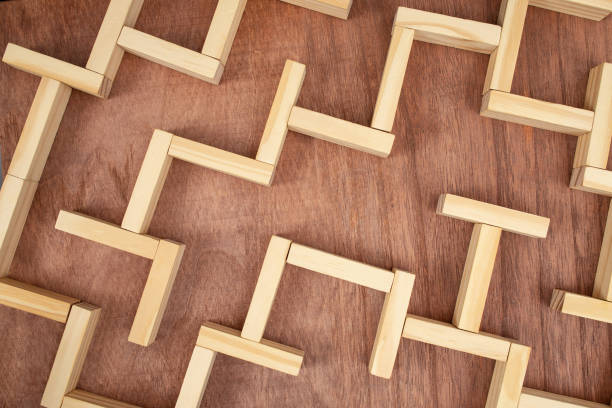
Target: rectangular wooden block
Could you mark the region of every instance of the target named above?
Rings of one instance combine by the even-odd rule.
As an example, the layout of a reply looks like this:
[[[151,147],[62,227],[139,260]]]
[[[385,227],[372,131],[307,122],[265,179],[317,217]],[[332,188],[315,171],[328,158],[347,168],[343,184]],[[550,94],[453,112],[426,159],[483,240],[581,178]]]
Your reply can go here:
[[[399,7],[395,17],[394,25],[415,30],[415,40],[487,54],[491,54],[497,47],[500,41],[501,28],[496,25],[458,18],[405,7]]]
[[[303,358],[303,351],[299,350],[273,342],[264,339],[260,342],[255,342],[242,338],[239,331],[216,324],[212,323],[206,323],[201,327],[197,343],[197,345],[214,351],[295,376],[298,376]]]
[[[578,168],[573,169],[570,182],[570,187],[574,189],[606,196],[612,197],[612,171],[587,166],[583,166]]]
[[[48,77],[63,83],[73,88],[92,95],[105,98],[110,90],[110,83],[103,75],[89,70],[25,48],[9,42],[6,48],[2,61],[16,68],[41,77]]]
[[[555,11],[580,17],[597,21],[600,21],[607,17],[612,11],[612,0],[530,0],[530,5]]]
[[[394,278],[390,292],[385,295],[385,299],[379,323],[369,364],[369,370],[371,374],[388,379],[391,378],[401,338],[413,288],[414,287],[415,275],[400,270],[394,269]]]
[[[592,297],[612,302],[612,202],[609,209],[599,258]]]
[[[594,115],[592,111],[567,106],[543,101],[499,91],[490,90],[483,98],[480,114],[489,118],[506,121],[560,133],[577,136],[583,135],[592,129]]]
[[[302,7],[329,15],[335,17],[343,19],[348,19],[353,0],[281,0],[287,3]]]
[[[216,356],[216,352],[199,346],[195,346],[187,369],[175,407],[176,408],[191,408],[200,407],[201,403],[206,387]]]
[[[140,408],[134,405],[125,403],[91,393],[83,390],[76,389],[64,397],[61,408]]]
[[[136,255],[150,259],[154,259],[158,246],[159,240],[149,236],[134,233],[123,229],[110,223],[104,222],[78,213],[61,210],[58,216],[55,227],[56,229],[105,245]]]
[[[551,219],[495,205],[474,200],[450,194],[442,194],[439,199],[437,209],[437,214],[475,223],[485,224],[498,227],[506,231],[537,238],[546,238],[550,220]]]
[[[219,0],[208,31],[202,51],[202,53],[218,60],[225,66],[246,5],[246,0]]]
[[[550,307],[554,310],[559,311],[563,313],[608,323],[612,323],[612,302],[586,296],[576,294],[555,289],[552,296]]]
[[[116,43],[126,51],[145,59],[213,84],[219,84],[223,71],[223,66],[219,60],[158,38],[129,27],[124,27]]]
[[[392,148],[395,136],[389,133],[336,118],[316,112],[295,106],[291,111],[288,124],[289,130],[304,134],[309,136],[382,157],[388,157]]]
[[[168,155],[173,135],[169,133],[156,129],[153,134],[142,164],[123,219],[121,227],[130,231],[138,233],[147,233],[169,170],[172,162],[172,157]]]
[[[200,143],[176,136],[174,136],[169,150],[169,155],[175,158],[240,178],[259,184],[267,186],[270,184],[274,169],[272,165],[219,149]]]
[[[524,387],[523,388],[518,407],[521,408],[609,408],[611,406],[569,397]]]
[[[531,349],[529,347],[513,343],[510,347],[507,362],[498,361],[496,362],[485,408],[515,408],[518,406],[529,359]]]

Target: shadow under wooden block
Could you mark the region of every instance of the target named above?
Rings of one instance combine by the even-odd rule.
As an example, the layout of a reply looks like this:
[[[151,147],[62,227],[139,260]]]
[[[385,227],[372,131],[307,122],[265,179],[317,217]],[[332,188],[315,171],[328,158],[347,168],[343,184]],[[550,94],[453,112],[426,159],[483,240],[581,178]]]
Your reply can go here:
[[[612,197],[612,172],[608,170],[587,166],[583,166],[578,168],[573,169],[570,182],[570,188],[583,191],[602,195]]]
[[[560,311],[562,313],[599,321],[606,323],[612,323],[612,302],[555,289],[552,296],[550,307],[554,310]]]
[[[607,17],[612,11],[612,2],[609,0],[530,0],[529,5],[576,16],[597,21],[600,21]]]
[[[610,408],[610,405],[606,405],[560,395],[524,387],[523,388],[519,403],[518,408]]]
[[[65,395],[61,407],[62,408],[140,408],[134,405],[125,403],[91,393],[83,390],[76,389]]]
[[[517,407],[520,399],[530,354],[531,350],[530,347],[514,343],[510,345],[507,361],[496,361],[493,376],[490,387],[485,408],[496,408]]]
[[[344,19],[348,19],[353,0],[281,0],[287,3],[302,7],[338,18]]]

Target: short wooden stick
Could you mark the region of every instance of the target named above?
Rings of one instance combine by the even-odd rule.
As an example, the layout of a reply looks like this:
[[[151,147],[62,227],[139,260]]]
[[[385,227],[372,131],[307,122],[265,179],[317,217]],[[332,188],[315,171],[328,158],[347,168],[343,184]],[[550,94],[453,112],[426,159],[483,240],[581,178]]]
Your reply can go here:
[[[75,389],[65,396],[61,408],[140,408],[134,405],[125,403],[108,398],[89,392],[77,389]]]
[[[557,310],[563,313],[599,321],[606,323],[612,323],[612,302],[559,290],[555,289],[552,296],[550,306],[553,310]]]
[[[195,346],[181,387],[175,408],[193,408],[200,407],[201,403],[214,363],[216,356],[216,352],[199,346]]]
[[[219,0],[209,28],[203,48],[202,53],[218,60],[225,66],[246,5],[247,0]]]
[[[593,297],[611,302],[612,302],[612,202],[609,207],[599,259],[597,269],[593,292]]]
[[[560,395],[524,387],[523,388],[518,408],[610,408],[610,406],[606,405]]]
[[[491,383],[485,408],[509,408],[518,406],[529,359],[531,349],[529,347],[513,343],[510,347],[507,362],[496,361],[493,376]]]
[[[348,19],[353,0],[281,0],[287,3],[302,7],[338,18],[344,19]]]
[[[573,169],[570,181],[570,188],[578,190],[598,194],[605,196],[612,197],[612,171],[586,166]]]
[[[600,21],[607,17],[612,11],[612,2],[609,0],[530,0],[530,5],[580,17],[597,21]]]

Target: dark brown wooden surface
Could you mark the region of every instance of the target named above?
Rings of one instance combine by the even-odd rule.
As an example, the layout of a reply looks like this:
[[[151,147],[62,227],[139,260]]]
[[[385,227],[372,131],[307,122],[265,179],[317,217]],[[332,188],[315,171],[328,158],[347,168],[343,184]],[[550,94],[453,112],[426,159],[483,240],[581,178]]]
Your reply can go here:
[[[307,65],[307,75],[299,101],[301,106],[366,125],[371,119],[397,6],[406,6],[495,24],[501,0],[355,0],[348,22],[273,0],[249,0],[220,86],[213,86],[131,55],[125,55],[109,100],[101,100],[74,90],[51,152],[12,267],[11,277],[99,305],[104,309],[78,387],[144,407],[173,407],[200,327],[207,320],[241,329],[270,236],[275,233],[308,245],[385,268],[397,267],[418,274],[409,312],[445,321],[451,320],[472,224],[434,215],[438,194],[449,192],[552,218],[549,236],[543,241],[504,232],[481,327],[484,331],[513,338],[533,348],[525,385],[607,404],[612,396],[612,326],[553,312],[547,307],[554,287],[589,295],[592,289],[609,199],[567,189],[576,138],[479,117],[479,110],[488,56],[417,42],[413,46],[394,129],[396,140],[390,158],[382,159],[298,134],[288,134],[273,187],[267,188],[174,160],[149,233],[186,243],[187,247],[156,343],[146,349],[126,341],[150,265],[149,261],[54,230],[59,209],[77,210],[100,219],[120,223],[154,127],[254,158],[285,59],[291,58]],[[369,376],[367,366],[384,295],[287,265],[264,337],[306,351],[302,373],[295,378],[224,356],[217,358],[202,406],[255,407],[483,407],[493,369],[492,361],[407,340],[402,341],[391,381]],[[612,18],[598,23],[530,7],[512,92],[573,106],[583,106],[589,68],[612,58]],[[0,51],[10,41],[84,67],[108,1],[76,0],[30,0],[0,2]],[[0,306],[0,407],[38,407],[64,325]],[[136,28],[194,50],[200,50],[217,1],[211,0],[146,0]],[[0,68],[0,141],[5,174],[38,84],[38,78],[2,64]]]

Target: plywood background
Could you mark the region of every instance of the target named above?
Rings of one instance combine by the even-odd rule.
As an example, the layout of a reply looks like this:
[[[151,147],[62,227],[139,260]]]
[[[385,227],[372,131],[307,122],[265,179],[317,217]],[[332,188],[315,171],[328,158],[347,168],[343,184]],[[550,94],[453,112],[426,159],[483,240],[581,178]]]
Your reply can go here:
[[[101,100],[74,90],[50,155],[12,267],[12,277],[102,306],[103,314],[84,368],[80,388],[145,407],[173,407],[202,321],[210,321],[241,328],[269,239],[272,234],[385,268],[398,267],[418,274],[409,312],[450,322],[471,231],[471,224],[434,215],[438,194],[451,192],[552,218],[546,241],[504,233],[482,324],[483,331],[510,337],[533,347],[525,385],[604,403],[612,397],[612,326],[551,312],[548,305],[554,287],[585,294],[591,293],[609,199],[567,189],[576,138],[483,118],[478,114],[488,58],[484,55],[414,42],[394,130],[396,141],[391,156],[385,160],[290,132],[271,188],[266,188],[178,161],[173,164],[150,230],[152,235],[184,242],[187,248],[156,343],[145,349],[126,341],[149,267],[149,261],[53,230],[59,209],[75,210],[119,224],[154,127],[254,158],[285,59],[292,58],[307,65],[307,75],[299,101],[301,106],[363,124],[370,122],[386,55],[394,13],[399,5],[494,23],[502,0],[355,0],[348,22],[273,0],[249,0],[221,85],[215,87],[126,53],[109,100]],[[494,362],[403,339],[391,382],[368,375],[367,365],[383,300],[381,293],[287,266],[264,337],[307,351],[300,377],[296,378],[219,355],[202,406],[247,407],[483,407]],[[530,7],[512,92],[579,107],[584,101],[589,68],[612,59],[612,18],[598,23]],[[80,0],[25,0],[0,3],[0,51],[11,41],[84,67],[108,1]],[[0,306],[0,406],[37,407],[64,326]],[[195,50],[200,50],[217,1],[213,0],[147,0],[135,28]],[[38,84],[38,78],[2,64],[0,68],[0,141],[5,173]]]

